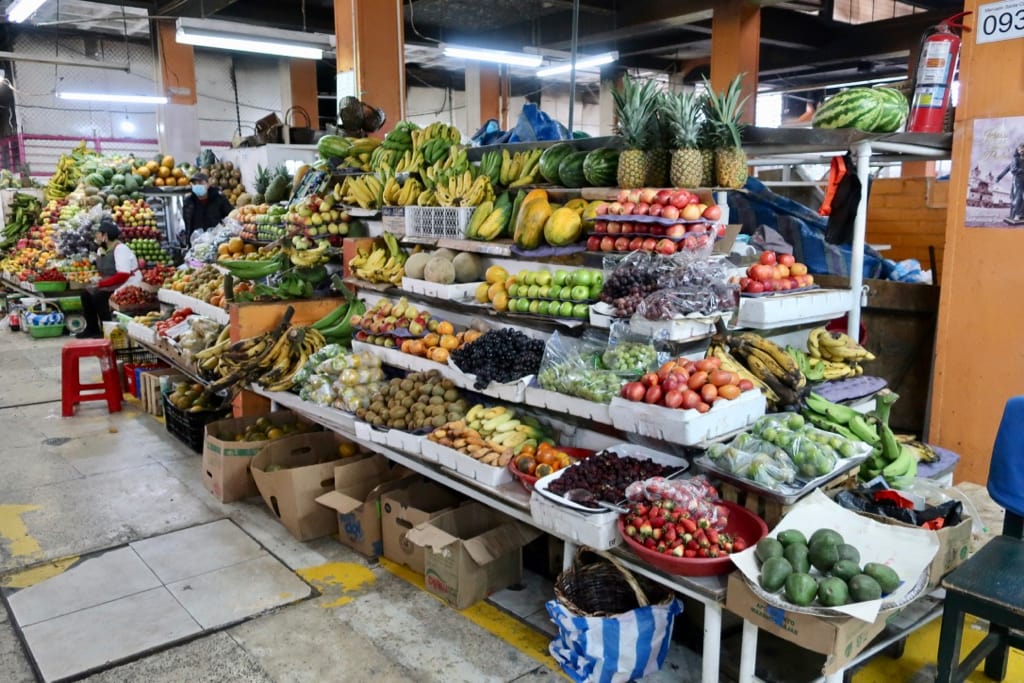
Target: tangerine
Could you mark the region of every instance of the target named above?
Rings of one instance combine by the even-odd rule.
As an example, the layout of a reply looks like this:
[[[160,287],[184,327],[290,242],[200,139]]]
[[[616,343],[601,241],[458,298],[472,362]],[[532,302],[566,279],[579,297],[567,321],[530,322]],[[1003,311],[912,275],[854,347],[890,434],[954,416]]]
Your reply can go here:
[[[528,455],[518,455],[515,460],[515,467],[521,472],[527,474],[533,474],[538,466],[537,461],[532,457]]]
[[[550,474],[554,472],[554,468],[549,464],[538,464],[533,474],[539,478]]]

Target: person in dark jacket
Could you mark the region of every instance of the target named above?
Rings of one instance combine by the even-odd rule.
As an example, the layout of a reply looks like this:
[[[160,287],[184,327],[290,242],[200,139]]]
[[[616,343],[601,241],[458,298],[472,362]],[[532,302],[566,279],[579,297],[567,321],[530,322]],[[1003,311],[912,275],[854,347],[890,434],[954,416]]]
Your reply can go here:
[[[82,313],[86,320],[86,327],[75,336],[79,338],[95,338],[102,337],[101,321],[110,319],[109,300],[113,292],[123,285],[141,285],[142,277],[137,258],[130,248],[120,241],[120,229],[110,218],[103,218],[96,230],[96,241],[100,248],[96,263],[97,270],[101,278],[97,284],[81,291],[80,298],[82,305]]]
[[[218,188],[209,186],[207,175],[201,173],[197,173],[191,177],[191,192],[185,199],[183,203],[183,217],[185,228],[183,239],[184,244],[189,243],[194,232],[214,227],[223,221],[234,208]]]

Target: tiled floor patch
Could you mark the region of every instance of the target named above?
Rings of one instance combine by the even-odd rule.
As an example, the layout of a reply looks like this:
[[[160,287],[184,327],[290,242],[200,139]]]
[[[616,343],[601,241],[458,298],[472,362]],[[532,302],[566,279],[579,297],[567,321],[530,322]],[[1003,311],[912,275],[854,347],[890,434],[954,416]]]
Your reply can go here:
[[[8,603],[44,681],[51,682],[74,676],[163,647],[182,640],[309,597],[312,589],[229,520],[221,520],[133,543],[83,560],[63,573],[29,587],[5,592]]]

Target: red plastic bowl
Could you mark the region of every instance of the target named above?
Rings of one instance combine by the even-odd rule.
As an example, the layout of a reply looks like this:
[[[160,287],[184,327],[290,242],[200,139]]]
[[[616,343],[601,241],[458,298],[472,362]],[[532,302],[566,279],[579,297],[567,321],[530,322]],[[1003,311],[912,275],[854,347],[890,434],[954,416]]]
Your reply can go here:
[[[533,475],[519,471],[515,466],[515,456],[506,465],[528,492],[533,492],[534,485],[539,478]],[[557,447],[556,450],[564,452],[574,460],[578,460],[593,454],[595,451],[569,447]]]
[[[652,550],[637,542],[626,534],[624,528],[624,522],[621,517],[618,522],[619,531],[626,545],[637,555],[647,563],[670,574],[690,576],[713,576],[727,573],[733,569],[734,565],[728,555],[717,558],[680,558]],[[716,504],[725,506],[730,510],[729,519],[725,532],[736,538],[742,538],[750,548],[768,534],[767,525],[762,519],[742,506],[728,501],[720,501]]]

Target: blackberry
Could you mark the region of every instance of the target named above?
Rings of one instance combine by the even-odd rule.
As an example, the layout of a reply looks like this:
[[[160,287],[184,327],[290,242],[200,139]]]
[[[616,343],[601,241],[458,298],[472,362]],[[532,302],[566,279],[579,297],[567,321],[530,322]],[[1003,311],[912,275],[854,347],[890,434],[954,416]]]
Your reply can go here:
[[[543,341],[531,338],[518,330],[510,328],[489,331],[473,342],[452,351],[451,358],[462,372],[476,375],[474,386],[477,390],[484,390],[490,382],[505,383],[539,372],[545,345]]]

